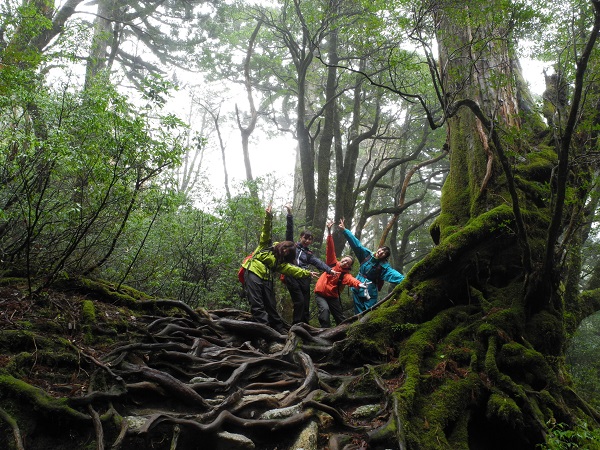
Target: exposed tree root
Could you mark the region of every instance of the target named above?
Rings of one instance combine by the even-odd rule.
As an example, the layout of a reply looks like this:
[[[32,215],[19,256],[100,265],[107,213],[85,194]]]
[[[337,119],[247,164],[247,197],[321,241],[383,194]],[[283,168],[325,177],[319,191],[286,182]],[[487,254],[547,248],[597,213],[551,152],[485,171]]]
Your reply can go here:
[[[87,389],[62,401],[44,397],[44,393],[16,379],[14,383],[22,383],[22,392],[12,389],[15,397],[28,392],[36,411],[53,411],[56,420],[65,426],[65,434],[73,421],[86,422],[85,426],[78,425],[82,442],[93,438],[97,450],[109,447],[115,450],[135,447],[141,437],[153,449],[186,449],[199,439],[215,445],[222,431],[243,435],[257,443],[258,448],[269,448],[269,440],[276,442],[292,438],[313,420],[326,424],[325,428],[350,433],[355,441],[362,442],[369,428],[368,420],[352,418],[352,410],[366,403],[385,404],[388,400],[381,381],[377,381],[379,393],[362,387],[364,372],[348,373],[349,368],[330,358],[334,345],[345,339],[350,320],[334,329],[320,329],[305,325],[293,325],[287,336],[278,333],[269,327],[248,320],[248,315],[240,311],[197,312],[171,301],[138,302],[138,307],[146,310],[164,308],[181,311],[183,315],[157,317],[149,315],[137,319],[136,328],[141,337],[138,341],[115,345],[103,354],[93,353],[83,347],[74,348],[90,376]],[[18,433],[17,421],[3,413],[2,418]],[[25,434],[32,442],[35,438],[29,429]]]
[[[329,330],[294,324],[286,336],[250,320],[247,313],[233,310],[193,311],[167,300],[142,305],[143,315],[132,318],[133,333],[100,349],[61,340],[59,347],[65,357],[51,359],[53,339],[43,339],[28,331],[14,330],[0,333],[0,342],[15,358],[0,371],[0,430],[12,431],[10,441],[0,435],[0,446],[52,448],[59,438],[63,448],[129,449],[182,450],[199,448],[228,448],[231,434],[245,438],[262,450],[290,449],[298,436],[308,430],[318,435],[318,448],[346,450],[364,448],[463,448],[471,422],[480,427],[484,416],[494,417],[495,426],[514,427],[534,438],[515,442],[539,443],[545,420],[538,411],[568,420],[569,409],[574,406],[599,420],[599,416],[570,390],[561,390],[551,366],[519,336],[514,340],[502,327],[513,326],[508,308],[484,308],[480,305],[457,305],[418,323],[419,299],[417,295],[378,302],[368,320],[360,314]],[[23,378],[30,377],[47,363],[68,365],[70,379],[55,375],[68,390],[46,383],[43,390]],[[77,376],[82,385],[73,387],[73,361],[78,362]],[[475,333],[482,334],[476,347],[469,346]],[[487,445],[486,436],[475,438]],[[524,376],[530,384],[521,383]]]
[[[17,450],[25,450],[19,427],[16,420],[4,410],[5,409],[0,408],[0,416],[4,421],[8,423],[8,424],[12,430],[15,444]]]

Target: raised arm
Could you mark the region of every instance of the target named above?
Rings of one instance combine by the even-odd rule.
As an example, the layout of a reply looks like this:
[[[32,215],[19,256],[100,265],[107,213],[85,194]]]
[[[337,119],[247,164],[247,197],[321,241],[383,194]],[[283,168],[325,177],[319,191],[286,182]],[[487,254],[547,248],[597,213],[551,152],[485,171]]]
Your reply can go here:
[[[285,207],[287,211],[286,222],[286,240],[290,241],[295,242],[294,237],[294,226],[291,206],[288,202],[285,206]]]
[[[271,204],[265,210],[265,219],[259,242],[259,250],[270,246],[272,242],[271,240],[272,238],[271,233],[272,235],[272,215]]]
[[[329,220],[326,225],[328,232],[326,246],[326,262],[329,266],[333,266],[337,263],[337,259],[335,250],[335,246],[332,234],[331,233],[331,228],[333,224],[333,221]]]
[[[340,222],[339,226],[343,233],[347,241],[357,257],[360,263],[361,262],[372,254],[367,248],[363,247],[358,239],[349,230],[344,227],[343,218]]]

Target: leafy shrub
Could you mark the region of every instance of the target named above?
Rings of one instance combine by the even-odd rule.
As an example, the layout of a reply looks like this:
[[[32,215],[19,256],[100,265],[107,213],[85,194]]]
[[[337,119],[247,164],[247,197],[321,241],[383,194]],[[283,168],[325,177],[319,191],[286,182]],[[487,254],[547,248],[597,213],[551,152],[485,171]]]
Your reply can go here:
[[[592,429],[586,422],[579,422],[571,429],[566,423],[554,423],[550,424],[549,433],[548,432],[546,443],[537,445],[536,448],[543,450],[558,450],[571,449],[600,450],[600,428],[596,428]]]

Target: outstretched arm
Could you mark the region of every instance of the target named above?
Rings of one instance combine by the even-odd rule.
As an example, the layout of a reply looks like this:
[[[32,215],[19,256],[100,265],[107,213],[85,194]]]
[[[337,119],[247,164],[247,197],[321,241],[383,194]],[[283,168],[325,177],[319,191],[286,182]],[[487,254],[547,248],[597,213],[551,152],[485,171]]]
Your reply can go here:
[[[387,282],[397,284],[404,280],[404,275],[394,269],[390,266],[386,266],[381,276],[381,278]]]
[[[306,277],[315,276],[316,274],[308,270],[306,270],[292,264],[286,263],[278,265],[276,270],[284,275],[289,276],[296,278],[302,278]]]
[[[357,288],[366,288],[367,286],[349,273],[345,273],[343,276],[342,280],[342,284],[352,287]]]

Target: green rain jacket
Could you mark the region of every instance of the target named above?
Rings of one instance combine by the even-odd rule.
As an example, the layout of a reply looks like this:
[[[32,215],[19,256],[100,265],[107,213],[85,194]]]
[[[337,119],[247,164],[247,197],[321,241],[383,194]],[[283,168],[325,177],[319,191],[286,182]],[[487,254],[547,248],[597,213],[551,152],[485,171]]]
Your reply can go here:
[[[252,257],[242,264],[242,266],[264,280],[270,279],[274,271],[279,272],[292,277],[301,278],[311,276],[311,272],[289,263],[284,263],[277,265],[273,251],[269,249],[271,242],[272,214],[266,213],[266,215],[258,246],[254,251]],[[277,245],[277,242],[272,244]]]

